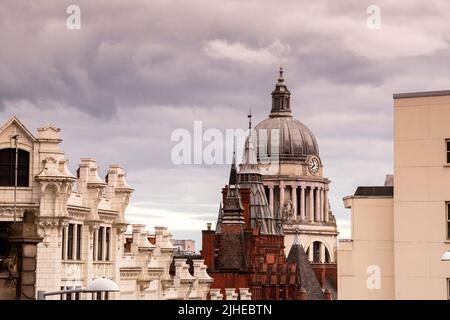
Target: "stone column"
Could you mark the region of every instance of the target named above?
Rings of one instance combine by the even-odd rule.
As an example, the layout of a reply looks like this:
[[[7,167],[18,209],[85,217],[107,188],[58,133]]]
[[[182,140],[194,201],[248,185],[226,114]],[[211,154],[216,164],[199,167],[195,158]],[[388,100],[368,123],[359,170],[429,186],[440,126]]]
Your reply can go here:
[[[280,184],[279,189],[280,187],[280,207],[281,211],[283,208],[284,202],[285,196],[284,198],[285,188],[284,184]]]
[[[322,187],[320,191],[320,216],[322,223],[325,219],[324,218],[324,188]]]
[[[325,261],[325,245],[321,242],[320,241],[319,254],[319,258],[321,263],[324,263]]]
[[[314,258],[314,254],[313,256],[314,252],[313,253],[314,249],[313,251],[314,247],[313,249],[313,244],[312,242],[309,248],[309,253],[308,258],[310,262],[312,262]]]
[[[93,239],[94,249],[93,260],[96,261],[98,260],[98,242],[99,232],[99,228],[96,228],[94,232]]]
[[[328,188],[326,188],[324,194],[324,218],[325,222],[328,222],[329,220],[329,214],[328,197]]]
[[[63,248],[64,248],[63,260],[67,260],[68,254],[68,225],[66,225],[63,227],[64,231],[63,231],[65,236],[64,237],[64,243],[62,243]]]
[[[274,215],[274,186],[269,186],[269,205],[272,215],[273,217]]]
[[[309,209],[310,221],[313,222],[314,222],[314,201],[313,197],[314,191],[314,187],[312,186],[310,186],[309,197]]]
[[[297,219],[297,185],[292,185],[291,188],[291,198],[293,206],[293,216],[296,221]]]
[[[103,227],[102,245],[102,261],[105,261],[106,259],[106,248],[107,250],[106,245],[106,227]]]
[[[315,203],[314,207],[315,209],[315,219],[318,223],[320,220],[320,187],[317,187],[317,189],[315,193]]]
[[[301,185],[300,188],[301,186],[300,206],[300,220],[303,221],[305,220],[305,212],[306,208],[305,197],[305,185]]]
[[[84,235],[83,240],[84,238],[84,246],[82,241],[82,247],[85,248],[82,256],[85,260],[85,265],[84,284],[85,288],[91,282],[94,276],[94,267],[93,262],[97,259],[94,256],[95,250],[97,246],[95,242],[96,240],[95,235],[99,225],[89,223],[89,224],[85,222],[84,226],[85,226],[82,230]],[[93,295],[89,294],[83,294],[79,296],[83,299],[91,299]]]
[[[72,251],[72,260],[76,260],[76,256],[77,240],[77,229],[78,225],[77,224],[73,224],[73,234]]]

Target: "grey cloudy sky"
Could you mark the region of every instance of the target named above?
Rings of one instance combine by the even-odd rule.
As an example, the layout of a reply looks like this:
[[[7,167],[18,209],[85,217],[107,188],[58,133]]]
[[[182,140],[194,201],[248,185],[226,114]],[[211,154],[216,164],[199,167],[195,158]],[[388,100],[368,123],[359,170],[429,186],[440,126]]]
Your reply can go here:
[[[169,138],[176,127],[192,130],[194,120],[202,120],[204,128],[245,128],[248,109],[252,107],[255,123],[264,119],[270,111],[270,97],[280,64],[284,66],[286,80],[292,94],[292,108],[295,116],[311,129],[318,140],[325,173],[332,181],[330,199],[343,236],[349,236],[349,213],[343,208],[342,197],[352,193],[358,185],[383,184],[385,174],[392,172],[392,145],[393,122],[392,93],[401,92],[449,89],[450,2],[446,1],[268,1],[174,1],[162,0],[140,1],[48,1],[0,0],[0,116],[3,121],[16,114],[34,133],[37,127],[50,123],[62,129],[63,146],[74,172],[81,156],[96,158],[104,174],[109,163],[119,163],[126,168],[129,183],[136,189],[128,211],[129,221],[146,223],[150,230],[156,225],[167,225],[177,237],[198,238],[207,221],[215,221],[221,188],[227,181],[228,165],[175,166],[169,159],[174,143]],[[81,30],[66,29],[67,8],[71,3],[81,7]],[[367,29],[367,8],[372,3],[381,8],[381,30]]]

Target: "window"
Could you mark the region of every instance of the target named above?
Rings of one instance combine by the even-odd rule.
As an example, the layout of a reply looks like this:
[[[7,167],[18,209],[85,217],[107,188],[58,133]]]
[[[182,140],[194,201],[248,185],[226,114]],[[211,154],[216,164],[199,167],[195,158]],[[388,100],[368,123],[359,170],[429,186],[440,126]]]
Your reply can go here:
[[[447,299],[450,300],[450,278],[447,278]]]
[[[106,250],[105,259],[107,261],[111,260],[110,259],[110,228],[106,228],[106,245],[105,252]]]
[[[67,227],[63,229],[62,234],[62,260],[81,260],[82,256],[81,252],[82,248],[82,225],[78,224],[70,223]]]
[[[0,186],[13,187],[15,184],[15,164],[16,148],[6,148],[0,150]],[[26,151],[18,148],[18,161],[17,182],[17,186],[22,187],[29,187],[29,168],[30,154]]]
[[[68,229],[68,234],[67,253],[67,259],[72,260],[73,258],[73,247],[74,229],[74,224],[69,224]]]
[[[98,251],[97,260],[102,261],[103,259],[103,233],[104,227],[100,227],[98,233],[98,240],[97,249]]]
[[[446,202],[445,204],[446,208],[445,213],[446,230],[446,234],[445,235],[447,240],[450,240],[450,202]]]
[[[450,164],[450,139],[446,139],[446,162]]]
[[[446,213],[446,239],[449,240],[450,240],[450,202],[447,202],[446,204],[447,208]]]
[[[95,261],[111,261],[111,227],[102,226],[94,233],[93,246],[93,256]]]
[[[76,242],[76,247],[77,249],[76,254],[76,258],[77,260],[81,260],[81,245],[82,229],[82,225],[78,225],[77,231]]]
[[[0,222],[0,258],[4,257],[7,253],[8,245],[8,231],[9,225],[12,223],[8,222]]]

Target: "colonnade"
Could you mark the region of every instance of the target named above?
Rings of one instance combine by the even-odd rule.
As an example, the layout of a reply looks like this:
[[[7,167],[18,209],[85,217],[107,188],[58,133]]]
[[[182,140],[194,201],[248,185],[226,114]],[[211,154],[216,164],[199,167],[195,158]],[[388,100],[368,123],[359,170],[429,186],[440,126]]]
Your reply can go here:
[[[311,222],[329,222],[328,191],[328,185],[324,184],[304,183],[296,183],[294,182],[290,184],[286,183],[281,183],[278,185],[269,185],[265,187],[269,189],[269,206],[274,214],[276,209],[281,211],[286,200],[291,200],[293,207],[293,218],[298,221]],[[300,188],[300,192],[296,191]],[[278,197],[274,196],[278,193]]]

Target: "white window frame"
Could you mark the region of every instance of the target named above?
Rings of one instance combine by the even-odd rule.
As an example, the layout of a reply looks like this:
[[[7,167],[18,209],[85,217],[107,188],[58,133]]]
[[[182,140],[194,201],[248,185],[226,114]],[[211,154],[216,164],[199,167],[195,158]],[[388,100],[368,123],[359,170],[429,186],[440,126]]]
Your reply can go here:
[[[450,149],[447,148],[448,143],[450,142],[450,138],[446,138],[445,141],[445,163],[448,165],[450,165],[450,161],[448,161],[448,154],[450,153]]]
[[[69,222],[67,228],[64,229],[61,234],[61,239],[62,245],[61,247],[63,260],[66,255],[66,261],[82,261],[83,259],[82,249],[83,245],[83,237],[84,227],[82,223],[76,222]],[[72,238],[72,258],[68,259],[69,243],[69,234],[68,230],[70,225],[77,225],[76,233],[74,229]],[[80,242],[78,247],[78,230],[81,230],[80,237]],[[78,253],[79,252],[80,259],[77,259]],[[76,245],[73,245],[74,241]],[[75,250],[73,250],[73,247],[75,247]],[[67,252],[64,251],[67,250]]]
[[[445,204],[446,205],[445,212],[446,230],[445,239],[448,241],[450,241],[450,209],[449,211],[450,205],[450,201],[446,201]]]

